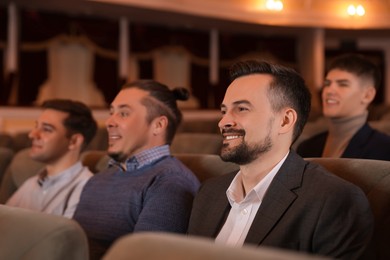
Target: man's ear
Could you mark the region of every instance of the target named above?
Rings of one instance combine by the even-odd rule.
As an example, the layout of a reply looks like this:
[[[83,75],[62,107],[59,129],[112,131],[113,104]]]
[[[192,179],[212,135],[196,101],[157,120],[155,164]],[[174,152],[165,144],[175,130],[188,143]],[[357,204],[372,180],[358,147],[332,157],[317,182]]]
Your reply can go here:
[[[153,119],[151,126],[153,128],[152,131],[153,135],[158,135],[164,132],[168,126],[168,118],[165,116],[160,116]]]
[[[363,97],[362,102],[363,104],[367,104],[367,105],[371,103],[374,99],[376,94],[376,89],[372,86],[365,88]]]
[[[283,114],[279,132],[281,134],[289,133],[287,132],[293,131],[295,124],[297,120],[297,114],[295,110],[291,108],[287,108],[286,110],[285,108],[284,114]]]
[[[84,140],[84,136],[80,133],[76,133],[71,136],[69,145],[69,149],[73,150],[74,149],[82,147]]]

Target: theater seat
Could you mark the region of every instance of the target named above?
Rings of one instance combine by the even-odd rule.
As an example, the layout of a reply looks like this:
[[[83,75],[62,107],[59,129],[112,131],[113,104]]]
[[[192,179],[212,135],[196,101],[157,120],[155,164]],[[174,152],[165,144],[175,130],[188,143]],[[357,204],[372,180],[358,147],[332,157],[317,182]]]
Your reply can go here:
[[[210,178],[216,177],[225,174],[235,171],[238,171],[239,169],[238,165],[228,162],[223,162],[219,155],[209,154],[174,154],[174,156],[184,163],[198,178],[202,182]]]
[[[147,232],[143,233],[136,233],[125,236],[116,241],[103,258],[103,260],[159,260],[161,259],[178,260],[254,260],[264,259],[283,260],[281,259],[290,260],[326,259],[310,255],[273,248],[245,246],[241,248],[237,248],[220,245],[216,245],[214,241],[203,238],[186,236],[177,234],[159,233],[152,233]]]
[[[223,140],[221,134],[203,133],[177,133],[173,140],[171,147],[171,153],[186,153],[207,154],[219,154],[221,150]]]
[[[0,185],[5,172],[13,157],[14,155],[14,151],[9,148],[4,147],[0,147]]]
[[[237,164],[222,161],[219,155],[211,154],[206,154],[178,153],[173,155],[185,164],[198,178],[202,182],[209,178],[215,177],[221,175],[234,171],[238,171],[239,168]],[[109,159],[105,151],[101,151],[92,150],[90,151],[85,151],[82,155],[82,160],[83,164],[89,167],[91,171],[96,172],[94,173],[104,170],[107,166]]]
[[[372,247],[367,254],[371,257],[366,259],[390,259],[390,249],[389,245],[390,237],[390,161],[386,161],[363,159],[331,158],[307,158],[307,160],[315,162],[321,165],[340,177],[360,187],[367,196],[368,199],[375,218],[375,228],[372,243]]]
[[[88,260],[88,246],[86,236],[81,228],[75,221],[62,217],[16,208],[0,205],[0,259],[14,259],[37,260]]]
[[[367,196],[375,218],[375,231],[373,239],[373,250],[379,259],[390,259],[390,247],[387,245],[390,240],[390,161],[385,161],[364,159],[330,158],[306,158],[306,160],[315,162],[323,166],[340,177],[360,187]],[[218,155],[206,154],[173,154],[180,160],[190,169],[194,172],[201,182],[207,179],[238,170],[238,166],[232,163],[223,162]],[[91,156],[94,162],[90,165],[97,165],[100,170],[107,165],[108,158],[103,151],[90,151],[97,154]]]
[[[29,148],[25,148],[16,153],[13,157],[11,162],[7,168],[0,186],[0,203],[5,203],[18,188],[22,185],[25,180],[34,175],[38,173],[41,168],[44,167],[44,164],[31,159],[29,156]]]

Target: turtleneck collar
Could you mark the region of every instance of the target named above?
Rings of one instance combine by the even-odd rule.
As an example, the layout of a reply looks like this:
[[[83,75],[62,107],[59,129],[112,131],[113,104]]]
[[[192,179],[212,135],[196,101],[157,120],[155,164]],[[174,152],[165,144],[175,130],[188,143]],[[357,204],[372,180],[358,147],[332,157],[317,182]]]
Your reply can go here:
[[[337,157],[335,158],[341,157],[349,142],[354,135],[367,121],[368,115],[368,111],[366,111],[363,114],[351,117],[341,118],[331,118],[328,120],[329,126],[329,130],[327,138],[323,152],[323,157]]]

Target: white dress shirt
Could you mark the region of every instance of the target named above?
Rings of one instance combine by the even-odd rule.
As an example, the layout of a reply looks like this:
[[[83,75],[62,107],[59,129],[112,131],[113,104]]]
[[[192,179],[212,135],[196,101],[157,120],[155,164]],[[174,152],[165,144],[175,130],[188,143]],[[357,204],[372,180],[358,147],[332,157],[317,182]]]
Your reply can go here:
[[[236,175],[226,192],[227,197],[232,208],[231,209],[224,225],[216,238],[216,243],[230,245],[236,247],[241,247],[243,244],[265,194],[274,177],[286,159],[288,154],[288,152],[281,161],[251,190],[244,196],[241,171]]]

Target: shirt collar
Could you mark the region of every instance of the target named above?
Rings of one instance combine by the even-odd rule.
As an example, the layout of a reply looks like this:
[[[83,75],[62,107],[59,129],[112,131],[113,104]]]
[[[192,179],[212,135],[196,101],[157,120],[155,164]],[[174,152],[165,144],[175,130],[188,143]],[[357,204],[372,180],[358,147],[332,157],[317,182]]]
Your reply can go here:
[[[287,157],[289,153],[289,151],[271,170],[253,189],[248,192],[242,201],[238,201],[240,197],[244,197],[238,193],[242,193],[242,179],[241,170],[237,173],[226,192],[227,197],[231,206],[235,203],[257,202],[262,201],[265,194],[273,179],[283,164]]]
[[[163,145],[161,146],[153,147],[153,148],[145,150],[127,159],[125,163],[126,165],[126,169],[123,169],[123,168],[119,162],[112,159],[108,162],[109,167],[113,166],[117,167],[123,171],[125,171],[129,172],[137,170],[145,166],[153,164],[156,161],[162,158],[162,157],[169,156],[170,154],[170,150],[169,145]]]
[[[39,174],[37,182],[42,187],[46,187],[51,185],[63,179],[69,178],[73,178],[72,177],[83,169],[83,164],[79,161],[67,169],[53,176],[49,176],[48,177],[46,168],[42,170]]]

